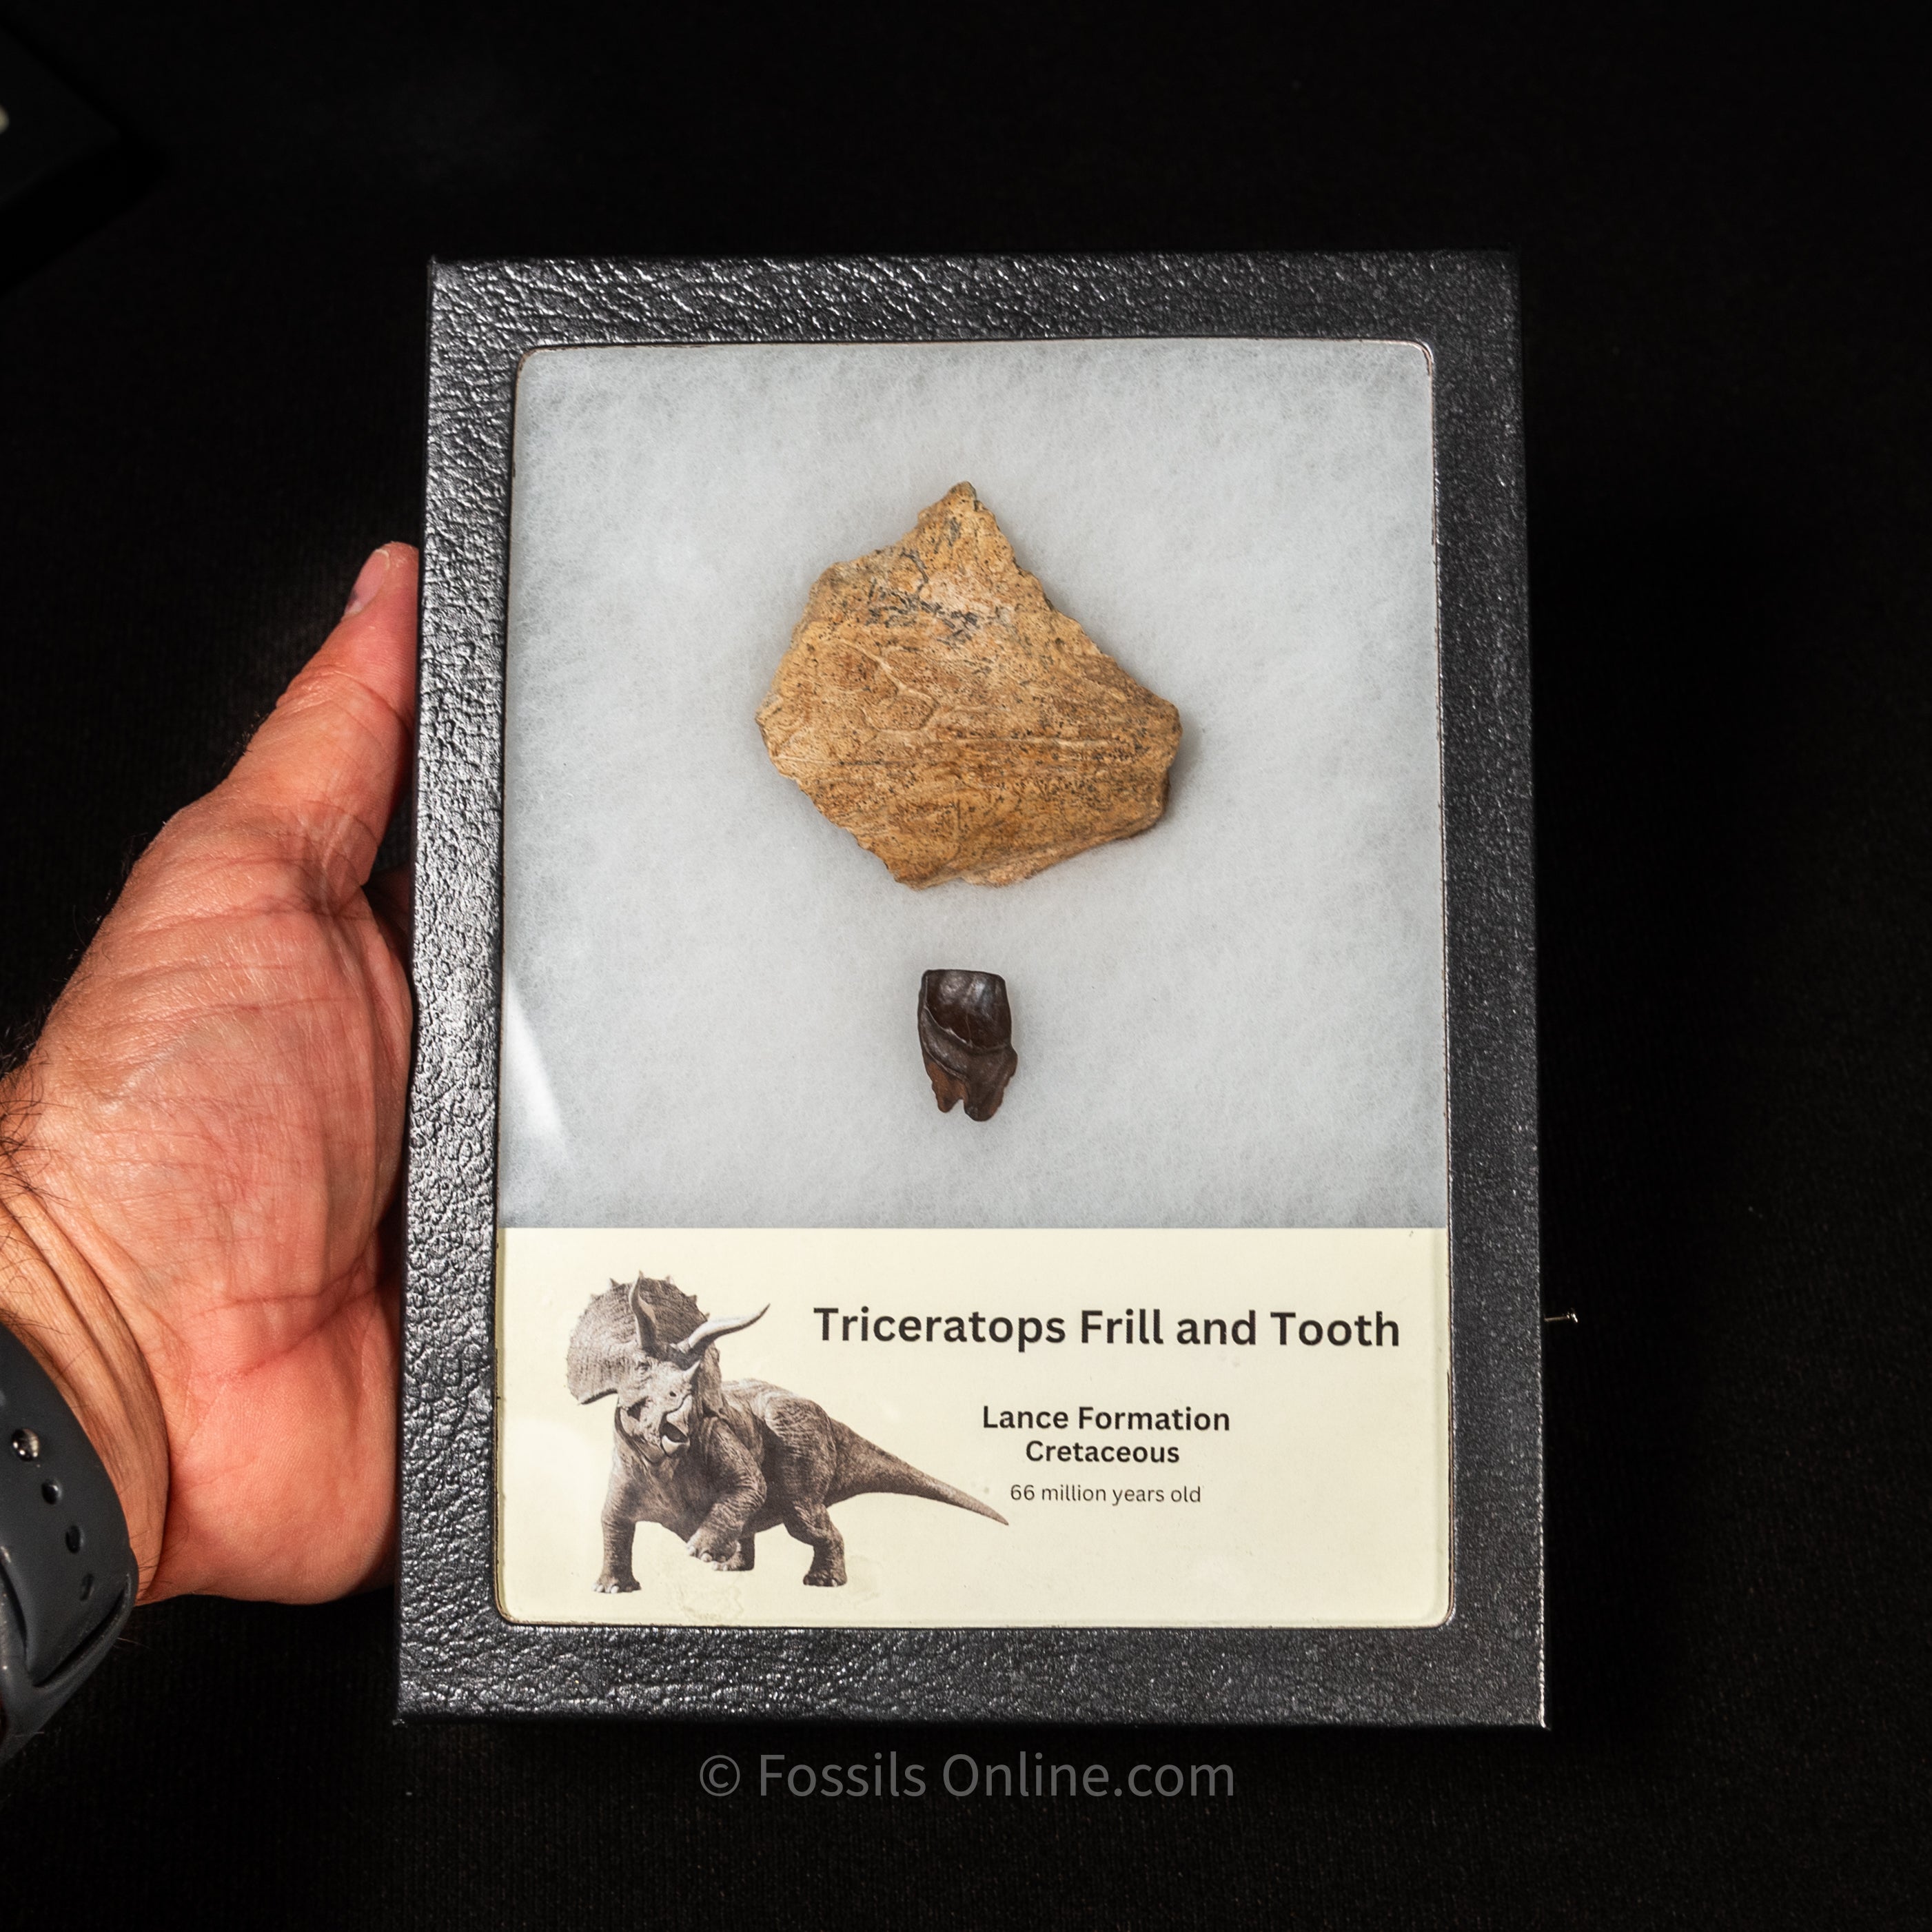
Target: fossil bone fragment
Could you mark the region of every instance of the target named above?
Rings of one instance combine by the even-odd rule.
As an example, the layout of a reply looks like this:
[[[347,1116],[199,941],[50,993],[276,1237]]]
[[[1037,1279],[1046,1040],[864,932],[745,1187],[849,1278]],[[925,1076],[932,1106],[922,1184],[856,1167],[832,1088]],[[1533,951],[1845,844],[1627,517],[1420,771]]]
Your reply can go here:
[[[821,574],[757,717],[771,759],[824,814],[881,860],[898,881],[920,888],[955,879],[1008,885],[1093,846],[1144,831],[1162,816],[1181,725],[1174,706],[1144,688],[1047,598],[1037,579],[1018,567],[1011,545],[968,482],[920,513],[915,528],[896,543]]]
[[[925,1064],[940,1111],[945,1112],[964,1100],[967,1117],[977,1121],[988,1120],[997,1112],[1018,1061],[1011,1045],[1011,1017],[1005,982],[998,974],[957,969],[934,969],[922,975],[918,1007],[918,1032]]]

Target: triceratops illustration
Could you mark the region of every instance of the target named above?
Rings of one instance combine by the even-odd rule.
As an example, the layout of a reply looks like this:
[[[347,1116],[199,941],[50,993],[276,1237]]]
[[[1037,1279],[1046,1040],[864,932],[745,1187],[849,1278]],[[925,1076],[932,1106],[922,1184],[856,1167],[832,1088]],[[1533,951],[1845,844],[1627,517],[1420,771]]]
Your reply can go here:
[[[710,1319],[673,1282],[640,1276],[628,1287],[616,1282],[590,1301],[568,1343],[566,1366],[569,1392],[582,1404],[616,1394],[614,1456],[602,1517],[604,1566],[594,1587],[602,1593],[638,1590],[632,1552],[636,1525],[654,1521],[683,1539],[694,1558],[719,1570],[751,1570],[758,1533],[779,1525],[814,1552],[803,1582],[820,1587],[846,1583],[843,1540],[829,1515],[829,1506],[866,1492],[898,1494],[942,1502],[1004,1523],[1004,1516],[960,1490],[924,1474],[831,1418],[815,1402],[758,1379],[723,1381],[714,1344],[765,1313]]]

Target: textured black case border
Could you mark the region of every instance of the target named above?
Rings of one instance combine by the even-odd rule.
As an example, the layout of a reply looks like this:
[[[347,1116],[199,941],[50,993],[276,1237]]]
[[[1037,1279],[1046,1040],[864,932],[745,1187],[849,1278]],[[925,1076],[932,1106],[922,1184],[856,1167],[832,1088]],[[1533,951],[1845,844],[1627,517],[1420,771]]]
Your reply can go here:
[[[566,1714],[908,1720],[1536,1724],[1543,1722],[1542,1469],[1530,710],[1516,284],[1506,257],[1444,255],[1151,256],[438,264],[432,269],[414,947],[418,1036],[409,1126],[404,1345],[398,1709],[403,1716]],[[531,1626],[503,1619],[494,1599],[494,1229],[504,647],[514,392],[521,357],[538,346],[658,343],[916,341],[1192,337],[1407,339],[1425,344],[1433,360],[1443,740],[1450,1163],[1452,1616],[1430,1629],[875,1630]]]

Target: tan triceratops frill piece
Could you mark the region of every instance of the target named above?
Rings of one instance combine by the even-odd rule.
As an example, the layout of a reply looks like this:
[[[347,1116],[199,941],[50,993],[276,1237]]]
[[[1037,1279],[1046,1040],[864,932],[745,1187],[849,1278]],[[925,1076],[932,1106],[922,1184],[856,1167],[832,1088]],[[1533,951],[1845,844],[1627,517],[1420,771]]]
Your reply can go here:
[[[771,759],[825,814],[882,860],[898,881],[920,888],[955,879],[1005,886],[1092,847],[1144,831],[1162,816],[1181,727],[1175,706],[1147,690],[1098,647],[1073,618],[1053,608],[969,483],[961,483],[919,516],[915,528],[897,543],[823,572],[757,717]]]

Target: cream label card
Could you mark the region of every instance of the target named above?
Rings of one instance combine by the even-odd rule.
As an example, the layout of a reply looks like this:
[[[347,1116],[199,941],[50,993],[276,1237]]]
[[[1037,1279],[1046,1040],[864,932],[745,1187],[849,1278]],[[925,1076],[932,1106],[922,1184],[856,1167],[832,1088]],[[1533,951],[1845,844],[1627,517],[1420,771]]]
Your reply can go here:
[[[1447,1236],[1442,1229],[515,1229],[499,1236],[498,1603],[518,1622],[726,1626],[1007,1627],[1417,1626],[1442,1622],[1450,1609]]]

